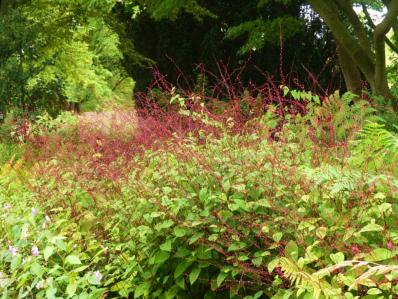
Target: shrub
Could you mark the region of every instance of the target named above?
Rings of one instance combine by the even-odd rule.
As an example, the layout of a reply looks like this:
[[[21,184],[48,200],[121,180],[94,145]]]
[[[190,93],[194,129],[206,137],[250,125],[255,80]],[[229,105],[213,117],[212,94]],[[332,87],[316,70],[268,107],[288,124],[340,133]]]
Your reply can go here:
[[[32,157],[28,174],[21,163],[16,170],[0,177],[0,202],[5,212],[0,229],[3,239],[0,245],[0,290],[9,297],[28,296],[39,298],[69,297],[74,298],[324,298],[387,297],[397,294],[397,187],[395,155],[384,160],[385,167],[374,167],[370,159],[357,159],[366,153],[375,135],[366,127],[362,137],[353,142],[356,132],[371,113],[352,117],[345,115],[335,120],[327,118],[327,110],[317,105],[306,115],[281,118],[278,108],[273,114],[271,108],[264,116],[245,119],[237,131],[235,119],[211,113],[204,105],[192,103],[175,94],[173,98],[178,104],[168,110],[138,111],[137,135],[122,141],[80,130],[74,139],[69,140],[50,133],[40,149],[54,148],[50,154]],[[336,111],[367,111],[367,107],[351,108],[348,102],[339,98]],[[395,148],[395,136],[384,132],[388,139],[387,153]],[[350,128],[349,134],[337,135],[338,128]],[[139,151],[135,147],[142,141],[147,141]]]

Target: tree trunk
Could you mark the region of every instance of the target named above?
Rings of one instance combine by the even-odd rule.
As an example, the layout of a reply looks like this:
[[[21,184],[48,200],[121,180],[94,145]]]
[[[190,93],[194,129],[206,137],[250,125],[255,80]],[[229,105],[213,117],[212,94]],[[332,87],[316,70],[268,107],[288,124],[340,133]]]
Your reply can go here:
[[[390,91],[388,84],[386,66],[385,39],[386,35],[390,30],[397,22],[398,10],[398,0],[395,0],[390,3],[387,14],[381,23],[375,27],[373,37],[374,35],[374,44],[376,61],[375,66],[375,93],[383,96],[388,99],[392,99],[393,97]]]
[[[347,90],[358,95],[361,93],[362,87],[361,81],[362,81],[360,70],[358,68],[353,62],[348,52],[337,42],[337,51],[340,67],[346,84]]]
[[[385,43],[386,36],[390,29],[397,24],[398,8],[398,0],[389,1],[387,14],[381,23],[374,28],[373,35],[373,50],[369,43],[364,42],[362,28],[358,22],[357,18],[352,15],[353,11],[341,0],[308,0],[308,2],[313,8],[324,20],[333,33],[336,41],[351,59],[351,63],[348,59],[339,56],[347,86],[352,86],[355,76],[355,69],[349,64],[353,64],[358,69],[359,69],[375,94],[383,96],[387,99],[393,99],[391,92],[388,85],[386,66]],[[349,31],[350,26],[347,26],[347,22],[354,27],[354,32]]]
[[[344,47],[346,51],[350,55],[352,62],[358,67],[369,83],[373,91],[375,86],[374,77],[375,65],[371,49],[366,49],[360,46],[357,40],[352,35],[345,23],[340,18],[338,9],[333,1],[329,0],[328,1],[322,0],[308,0],[312,7],[319,13],[333,33],[337,43]]]

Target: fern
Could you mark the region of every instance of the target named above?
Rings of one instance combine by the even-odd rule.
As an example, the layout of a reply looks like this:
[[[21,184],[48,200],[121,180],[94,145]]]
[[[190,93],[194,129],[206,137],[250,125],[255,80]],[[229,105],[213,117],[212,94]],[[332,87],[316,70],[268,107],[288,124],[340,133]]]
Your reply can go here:
[[[305,172],[310,180],[313,181],[316,186],[320,186],[325,187],[329,189],[331,195],[335,195],[341,192],[347,191],[351,191],[355,190],[355,186],[357,186],[359,181],[361,177],[361,173],[357,171],[352,170],[342,169],[338,166],[326,165],[316,168],[309,168],[305,170]]]
[[[344,298],[340,289],[334,287],[323,278],[323,276],[318,275],[315,273],[309,273],[304,270],[300,268],[296,262],[290,259],[286,258],[280,258],[280,265],[285,274],[298,289],[301,294],[303,290],[312,294],[313,298],[323,298],[322,295],[327,298]]]
[[[398,136],[389,131],[385,128],[385,124],[381,124],[374,122],[368,121],[365,125],[361,132],[358,134],[359,138],[356,143],[357,147],[360,150],[359,154],[367,152],[369,155],[392,159],[396,159],[398,154]]]

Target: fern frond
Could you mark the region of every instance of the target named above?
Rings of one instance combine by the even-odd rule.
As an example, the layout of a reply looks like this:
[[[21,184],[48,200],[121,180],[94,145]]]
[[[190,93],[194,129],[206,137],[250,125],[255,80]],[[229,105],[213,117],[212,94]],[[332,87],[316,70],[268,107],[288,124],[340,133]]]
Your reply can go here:
[[[286,258],[280,258],[280,265],[282,269],[285,274],[297,288],[305,289],[313,293],[313,299],[321,298],[322,294],[326,298],[345,298],[342,294],[340,289],[337,289],[332,286],[325,280],[321,277],[307,272],[299,267],[296,262],[290,259]]]
[[[367,121],[361,132],[358,134],[359,138],[356,142],[357,148],[361,151],[365,151],[369,154],[377,155],[384,158],[386,157],[395,159],[398,158],[398,137],[394,134],[386,129],[384,124]]]
[[[369,262],[357,260],[347,260],[349,261],[344,261],[337,264],[320,270],[311,275],[319,279],[328,275],[337,270],[344,268],[350,267],[349,271],[350,270],[354,270],[363,267],[367,269],[359,275],[351,285],[349,288],[349,291],[355,288],[359,285],[367,285],[373,282],[371,279],[377,276],[384,276],[388,273],[394,271],[398,271],[398,265],[383,265],[372,262]]]

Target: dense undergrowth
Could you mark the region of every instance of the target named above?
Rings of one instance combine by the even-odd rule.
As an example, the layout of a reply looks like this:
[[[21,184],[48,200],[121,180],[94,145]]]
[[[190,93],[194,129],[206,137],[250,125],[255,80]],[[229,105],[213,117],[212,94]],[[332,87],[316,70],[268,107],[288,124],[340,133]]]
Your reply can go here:
[[[38,122],[14,133],[14,137],[23,141],[24,157],[3,164],[0,177],[0,202],[3,210],[0,228],[0,287],[2,298],[329,298],[395,298],[398,294],[398,270],[397,137],[383,127],[369,103],[349,94],[321,99],[311,94],[283,89],[283,97],[306,105],[306,113],[298,113],[293,106],[259,105],[257,98],[246,95],[228,104],[219,102],[216,108],[201,104],[198,98],[177,95],[174,90],[162,95],[173,102],[166,109],[158,105],[137,109],[135,116],[115,111],[106,117],[111,125],[102,130],[67,113],[55,120],[41,117]],[[2,163],[15,153],[10,144],[3,159]],[[223,113],[216,113],[221,105]]]

